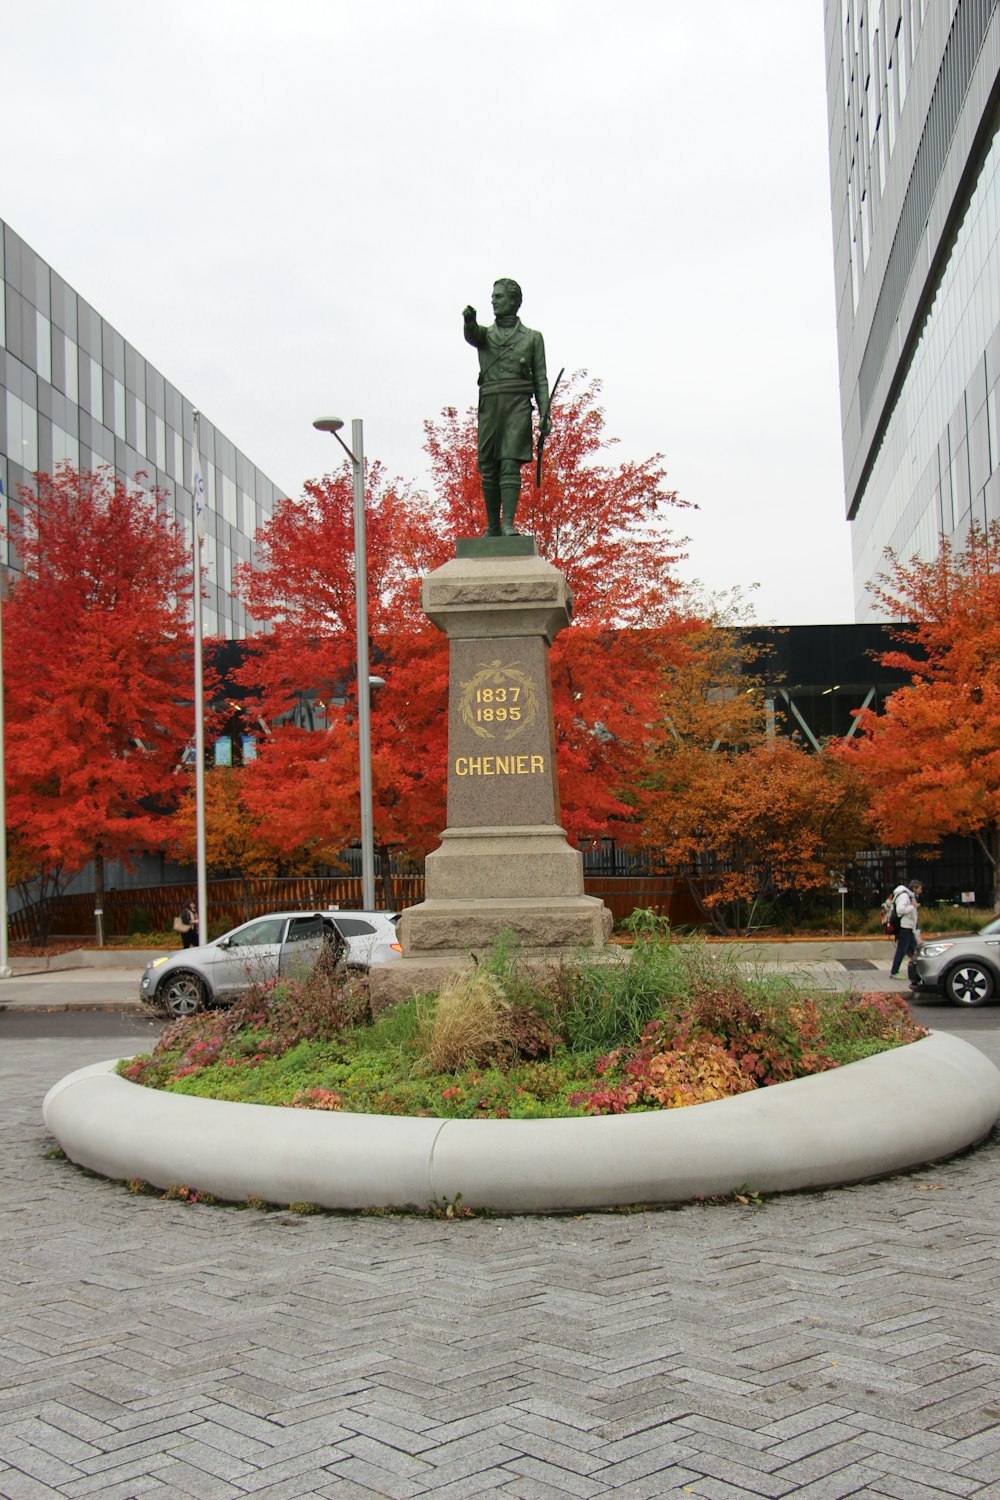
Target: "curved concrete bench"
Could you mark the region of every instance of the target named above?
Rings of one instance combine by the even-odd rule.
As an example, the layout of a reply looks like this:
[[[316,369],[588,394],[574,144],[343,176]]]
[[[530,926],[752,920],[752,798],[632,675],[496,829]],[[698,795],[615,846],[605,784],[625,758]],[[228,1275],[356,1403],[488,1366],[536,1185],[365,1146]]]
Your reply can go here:
[[[664,1204],[729,1193],[745,1185],[760,1193],[827,1187],[869,1179],[946,1158],[984,1139],[1000,1116],[1000,1071],[977,1049],[944,1033],[842,1068],[719,1101],[685,1108],[619,1116],[531,1121],[406,1118],[240,1104],[172,1094],[136,1085],[114,1074],[114,1060],[75,1071],[56,1084],[44,1099],[44,1121],[71,1161],[113,1179],[141,1179],[163,1189],[179,1183],[235,1202],[254,1197],[276,1204],[308,1202],[339,1210],[373,1207],[419,1208],[460,1196],[464,1206],[510,1213],[576,1211],[639,1203]]]

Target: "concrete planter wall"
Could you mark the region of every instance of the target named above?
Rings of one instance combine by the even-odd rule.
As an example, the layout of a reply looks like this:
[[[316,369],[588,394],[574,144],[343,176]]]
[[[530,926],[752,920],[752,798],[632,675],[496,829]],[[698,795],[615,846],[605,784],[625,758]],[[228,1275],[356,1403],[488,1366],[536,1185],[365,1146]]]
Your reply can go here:
[[[884,1175],[948,1157],[984,1139],[1000,1116],[1000,1072],[977,1049],[944,1033],[837,1070],[701,1106],[631,1115],[542,1121],[467,1121],[379,1116],[227,1103],[154,1091],[117,1077],[113,1060],[71,1073],[50,1090],[42,1107],[46,1124],[71,1161],[114,1179],[141,1179],[161,1188],[181,1184],[237,1202],[253,1196],[277,1204],[308,1201],[331,1209],[420,1208],[459,1196],[467,1207],[511,1213],[578,1211],[636,1203],[663,1204],[728,1193],[745,1185],[762,1193],[828,1187]]]

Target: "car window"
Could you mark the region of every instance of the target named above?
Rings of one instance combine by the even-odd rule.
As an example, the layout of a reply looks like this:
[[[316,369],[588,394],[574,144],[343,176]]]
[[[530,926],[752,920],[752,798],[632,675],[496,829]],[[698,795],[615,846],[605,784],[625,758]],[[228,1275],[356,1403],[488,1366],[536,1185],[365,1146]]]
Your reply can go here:
[[[1000,936],[1000,916],[980,929],[980,936]]]
[[[326,932],[326,925],[318,914],[308,916],[292,918],[285,942],[290,943],[324,936]]]
[[[230,935],[229,941],[230,947],[252,947],[280,943],[285,925],[285,918],[264,918],[252,923]]]
[[[351,937],[374,934],[376,930],[372,924],[362,919],[356,917],[344,916],[338,913],[334,919],[338,928],[345,937]]]

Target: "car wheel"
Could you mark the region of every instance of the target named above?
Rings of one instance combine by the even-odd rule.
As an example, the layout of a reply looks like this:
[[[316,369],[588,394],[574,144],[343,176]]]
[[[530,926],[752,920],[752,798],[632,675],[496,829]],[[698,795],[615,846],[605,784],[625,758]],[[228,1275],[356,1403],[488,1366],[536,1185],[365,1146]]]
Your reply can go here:
[[[985,1004],[992,996],[994,989],[994,981],[992,973],[978,962],[966,961],[960,963],[950,970],[945,981],[945,991],[949,999],[956,1004],[966,1006],[977,1006]]]
[[[206,997],[206,989],[202,980],[196,975],[188,971],[179,971],[168,978],[160,987],[158,993],[158,1000],[169,1015],[179,1018],[191,1015],[204,1008]]]

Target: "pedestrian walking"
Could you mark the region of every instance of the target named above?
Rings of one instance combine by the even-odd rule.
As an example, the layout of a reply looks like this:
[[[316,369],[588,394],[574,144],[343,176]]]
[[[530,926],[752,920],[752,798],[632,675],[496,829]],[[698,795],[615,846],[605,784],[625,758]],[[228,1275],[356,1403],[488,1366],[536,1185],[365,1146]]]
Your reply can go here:
[[[896,926],[896,945],[889,978],[899,978],[901,964],[915,953],[919,928],[919,899],[922,892],[922,882],[913,881],[911,886],[900,884],[893,890],[893,910]]]
[[[198,944],[198,917],[196,909],[192,903],[185,903],[178,916],[174,920],[174,928],[181,936],[182,948],[189,948]]]

